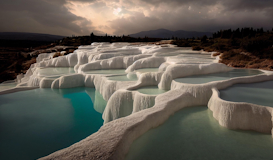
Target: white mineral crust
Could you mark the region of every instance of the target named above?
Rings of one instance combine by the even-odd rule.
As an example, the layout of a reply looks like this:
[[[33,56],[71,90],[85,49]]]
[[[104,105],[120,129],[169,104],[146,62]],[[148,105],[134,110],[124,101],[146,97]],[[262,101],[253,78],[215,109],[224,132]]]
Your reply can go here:
[[[95,133],[77,143],[69,147],[53,153],[40,159],[44,160],[49,159],[76,159],[98,159],[102,160],[107,159],[119,160],[124,158],[134,140],[149,130],[162,124],[173,114],[182,108],[200,105],[208,105],[209,109],[212,110],[214,118],[218,120],[220,125],[232,129],[252,130],[264,133],[271,133],[272,127],[272,108],[248,103],[239,103],[225,101],[220,99],[218,90],[226,88],[238,83],[252,83],[273,80],[273,73],[267,70],[262,74],[258,75],[232,78],[227,80],[217,81],[201,84],[187,84],[175,81],[174,79],[183,77],[229,71],[234,69],[223,64],[215,63],[215,57],[202,51],[192,51],[187,48],[179,48],[172,45],[165,47],[158,45],[131,45],[128,43],[93,43],[88,46],[81,46],[71,54],[54,58],[52,54],[40,54],[37,58],[37,63],[32,65],[25,75],[18,76],[18,80],[19,84],[14,88],[0,92],[0,94],[5,94],[30,89],[39,88],[53,88],[94,87],[102,96],[90,94],[91,99],[97,101],[95,105],[95,109],[102,113],[102,107],[98,104],[100,97],[108,101],[105,109],[103,113],[104,125]],[[73,67],[76,73],[61,73],[47,76],[40,74],[40,70],[49,68],[47,67]],[[168,92],[158,95],[150,95],[141,93],[135,90],[147,86],[158,86],[159,89],[169,90]],[[109,80],[108,77],[115,75],[123,75],[129,77],[136,75],[139,79],[136,81],[117,81]],[[159,68],[158,72],[139,72],[136,70],[145,68]],[[91,74],[96,70],[109,70],[108,74]],[[123,69],[125,73],[121,74],[112,69]]]

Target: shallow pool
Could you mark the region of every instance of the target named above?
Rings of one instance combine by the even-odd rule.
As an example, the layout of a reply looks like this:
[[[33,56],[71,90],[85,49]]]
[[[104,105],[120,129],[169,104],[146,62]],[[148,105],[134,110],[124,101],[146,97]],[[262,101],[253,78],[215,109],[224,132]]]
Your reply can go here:
[[[47,68],[38,68],[37,71],[39,76],[52,76],[61,75],[75,73],[74,68],[72,67],[49,67]]]
[[[143,69],[138,69],[134,71],[136,72],[144,73],[153,72],[158,72],[158,68],[141,68]]]
[[[273,155],[273,138],[269,135],[247,131],[241,131],[229,130],[219,125],[217,121],[213,118],[212,113],[206,106],[202,107],[192,107],[183,109],[172,116],[162,125],[154,129],[152,129],[140,137],[135,141],[133,143],[126,158],[128,160],[152,159],[161,160],[173,159],[186,160],[192,159],[197,160],[205,160],[203,159],[212,160],[234,160],[251,159],[255,160],[266,159],[272,159]]]
[[[233,86],[223,90],[220,90],[220,97],[225,100],[229,101],[238,102],[245,102],[252,103],[265,106],[273,107],[273,81],[269,81],[265,82],[256,83],[248,84],[237,84]]]
[[[245,76],[249,76],[256,75],[264,73],[263,72],[259,70],[247,69],[233,69],[233,70],[226,72],[215,73],[211,74],[202,75],[188,76],[190,77],[178,78],[174,80],[177,82],[193,84],[199,84],[206,83],[214,81],[218,81],[225,80],[232,78]]]
[[[0,83],[0,91],[1,91],[13,88],[14,87],[16,87],[17,83]]]
[[[167,61],[169,62],[173,62],[179,64],[196,64],[213,63],[215,60],[215,58],[211,58],[210,54],[200,54],[200,52],[196,51],[198,52],[188,53],[180,54],[180,55],[172,57],[168,57]]]
[[[131,75],[126,75],[114,76],[106,77],[110,80],[115,81],[137,81],[138,79],[136,75],[134,74],[129,74]]]
[[[167,90],[160,89],[156,86],[146,86],[148,87],[143,87],[136,90],[139,92],[145,94],[152,95],[156,95],[161,94],[167,92]]]
[[[47,155],[53,152],[69,146],[83,139],[98,130],[103,124],[102,115],[94,109],[94,103],[96,103],[96,93],[94,88],[74,88],[72,89],[63,89],[59,90],[43,89],[38,89],[26,91],[3,95],[0,96],[0,131],[0,159],[19,160],[17,159],[23,160],[36,159]],[[104,110],[103,106],[99,106],[99,111]],[[92,101],[88,94],[93,94]],[[107,105],[105,103],[101,105]]]
[[[108,74],[112,75],[117,74],[125,74],[125,69],[111,69],[107,70],[92,70],[84,72],[84,73],[89,74]]]

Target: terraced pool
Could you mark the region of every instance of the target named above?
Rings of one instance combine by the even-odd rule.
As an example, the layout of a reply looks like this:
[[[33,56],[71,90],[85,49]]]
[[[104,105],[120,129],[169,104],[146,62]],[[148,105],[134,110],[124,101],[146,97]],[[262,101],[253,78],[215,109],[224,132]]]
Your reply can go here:
[[[248,84],[237,84],[226,89],[222,90],[220,90],[220,97],[225,100],[235,102],[245,102],[252,103],[265,106],[273,107],[273,81],[267,81],[265,82],[256,83]]]
[[[183,109],[172,116],[162,125],[149,131],[137,139],[132,145],[127,155],[126,160],[154,159],[159,160],[173,159],[186,160],[192,159],[197,160],[202,160],[206,159],[210,160],[215,159],[228,160],[232,159],[234,160],[251,159],[255,160],[268,159],[272,159],[273,155],[273,140],[270,135],[247,131],[240,131],[230,130],[220,126],[217,120],[213,119],[212,112],[205,106],[201,107],[192,107]]]
[[[111,69],[107,70],[92,70],[84,72],[84,73],[89,74],[107,74],[111,75],[118,74],[125,74],[125,69]]]
[[[158,68],[141,68],[143,69],[138,69],[134,71],[136,72],[144,73],[153,72],[158,72]]]
[[[39,76],[50,76],[63,75],[68,74],[75,73],[74,68],[72,67],[50,67],[46,68],[38,68],[37,71]]]
[[[16,87],[17,83],[0,83],[0,91],[6,90],[11,88]]]
[[[95,132],[103,125],[102,113],[106,104],[96,92],[94,88],[74,88],[72,89],[63,89],[59,90],[43,89],[38,89],[3,95],[0,96],[0,143],[0,159],[19,160],[17,159],[23,160],[36,159],[47,155],[53,152],[69,146],[81,140]],[[93,108],[95,103],[98,111]],[[90,98],[89,94],[94,95]]]
[[[233,69],[233,70],[226,72],[215,73],[211,74],[199,75],[191,76],[180,78],[175,79],[176,82],[178,82],[192,84],[199,84],[206,83],[214,81],[226,80],[232,78],[245,76],[249,76],[256,75],[264,73],[263,72],[259,70],[249,69]]]
[[[167,90],[164,90],[160,89],[156,86],[146,86],[148,87],[143,87],[136,90],[139,92],[145,94],[152,95],[156,95],[161,94],[167,92]]]
[[[138,79],[136,75],[134,74],[129,74],[131,75],[126,75],[114,76],[106,77],[110,80],[117,81],[137,81]]]

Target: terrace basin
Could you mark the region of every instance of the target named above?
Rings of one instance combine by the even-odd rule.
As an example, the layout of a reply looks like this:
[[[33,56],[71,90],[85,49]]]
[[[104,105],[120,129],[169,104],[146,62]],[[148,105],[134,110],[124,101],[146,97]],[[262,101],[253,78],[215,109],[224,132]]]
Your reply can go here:
[[[39,76],[48,76],[63,75],[75,73],[74,68],[72,67],[49,67],[47,68],[38,68],[37,71]]]
[[[57,89],[53,90],[49,89],[38,89],[25,91],[2,95],[0,97],[0,143],[0,159],[11,160],[25,160],[36,159],[47,155],[53,152],[67,147],[85,138],[98,130],[103,124],[102,114],[103,106],[96,107],[93,105],[101,102],[105,108],[106,103],[99,98],[98,102],[97,101],[96,97],[100,97],[94,88],[74,88],[72,89]]]
[[[136,75],[134,74],[129,74],[131,75],[126,75],[112,76],[106,77],[110,80],[115,81],[137,81],[138,79]]]
[[[167,90],[160,89],[156,86],[146,86],[148,87],[144,87],[137,89],[138,92],[149,95],[156,95],[161,94],[167,92]]]
[[[263,82],[248,84],[237,84],[233,86],[223,90],[220,90],[220,98],[222,98],[224,100],[235,102],[246,102],[255,104],[260,105],[266,106],[273,107],[273,81],[265,81],[267,82]]]
[[[143,69],[138,69],[134,71],[137,72],[144,73],[153,72],[158,72],[158,69],[160,68],[141,68]]]
[[[273,140],[271,136],[264,134],[248,131],[242,131],[230,130],[220,126],[217,120],[214,119],[211,111],[205,106],[201,107],[191,107],[182,109],[169,118],[165,123],[158,127],[150,130],[133,142],[127,155],[126,160],[137,160],[144,159],[150,160],[154,159],[159,160],[177,160],[175,159],[184,160],[192,159],[197,160],[205,160],[203,159],[212,160],[234,160],[251,159],[255,160],[266,159],[272,159],[273,155]]]
[[[9,89],[16,87],[17,83],[13,82],[15,83],[0,83],[0,91],[1,91]]]
[[[194,84],[201,84],[210,82],[215,81],[227,80],[232,78],[245,76],[249,76],[261,74],[265,73],[259,70],[251,69],[233,69],[233,70],[226,72],[215,73],[202,75],[197,75],[180,78],[175,79],[174,81],[183,83]]]
[[[101,75],[107,74],[111,75],[120,74],[125,74],[125,69],[110,69],[108,70],[92,70],[84,72],[86,74],[103,74]]]

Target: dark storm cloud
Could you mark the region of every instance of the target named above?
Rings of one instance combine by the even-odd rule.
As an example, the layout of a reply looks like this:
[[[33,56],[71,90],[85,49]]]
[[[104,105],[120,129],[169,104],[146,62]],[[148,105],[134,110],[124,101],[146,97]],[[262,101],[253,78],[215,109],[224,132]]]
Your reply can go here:
[[[273,5],[273,1],[271,0],[244,0],[230,1],[226,0],[222,2],[226,7],[227,10],[257,10],[261,10],[265,9],[270,8],[272,9]]]
[[[91,3],[93,3],[97,1],[98,0],[70,0],[68,1],[78,2]]]
[[[7,31],[14,31],[35,32],[65,35],[69,35],[74,34],[78,35],[89,34],[90,32],[101,33],[101,31],[108,33],[114,31],[114,34],[122,35],[123,34],[130,34],[142,31],[163,28],[171,30],[215,31],[223,29],[242,27],[255,27],[253,28],[263,27],[270,30],[273,26],[273,0],[1,0],[0,3],[0,32]],[[90,17],[80,17],[73,14],[66,6],[72,2],[77,3],[73,7],[79,5],[77,12],[81,12],[82,6],[89,6],[82,12],[91,10],[98,15],[95,16],[101,15],[99,23],[92,19],[92,14],[76,14]],[[116,16],[111,12],[118,8],[122,9]],[[106,21],[103,24],[101,21]],[[90,18],[93,22],[91,24]]]
[[[224,4],[227,8],[228,9],[233,9],[237,10],[246,9],[260,9],[272,7],[273,3],[273,1],[271,0],[138,0],[140,1],[147,4],[153,5],[155,6],[159,4],[176,5],[176,6],[183,5],[196,5],[203,6],[210,5],[214,5],[218,3],[220,3]]]
[[[0,16],[1,14],[0,20],[2,23],[0,26],[0,32],[7,31],[14,31],[35,32],[55,34],[61,35],[82,34],[87,33],[90,28],[87,27],[92,24],[84,18],[76,16],[67,10],[63,5],[67,2],[64,0],[53,1],[49,0],[0,0]],[[76,20],[80,25],[75,24]]]
[[[145,4],[149,10],[149,8],[154,7],[155,9],[150,10],[146,16],[143,14],[136,14],[129,17],[116,19],[111,22],[111,27],[115,29],[115,34],[120,34],[122,33],[127,34],[139,32],[145,30],[150,30],[164,28],[171,30],[184,30],[207,31],[213,32],[222,29],[226,29],[230,28],[234,29],[240,27],[251,27],[258,28],[263,27],[270,30],[273,26],[273,0],[174,0],[170,1],[162,0],[139,0],[139,2]]]
[[[148,4],[157,6],[157,5],[161,4],[176,5],[189,5],[193,4],[206,5],[211,5],[216,3],[218,1],[216,0],[139,0],[142,2]]]

